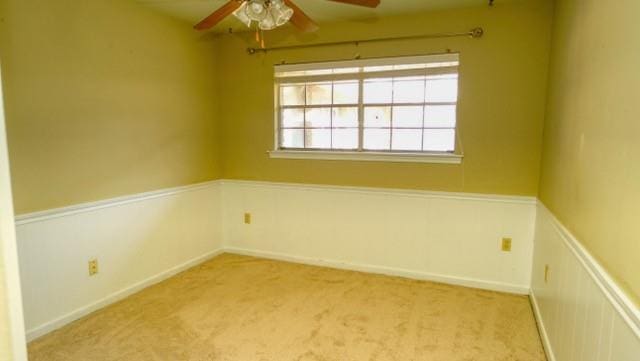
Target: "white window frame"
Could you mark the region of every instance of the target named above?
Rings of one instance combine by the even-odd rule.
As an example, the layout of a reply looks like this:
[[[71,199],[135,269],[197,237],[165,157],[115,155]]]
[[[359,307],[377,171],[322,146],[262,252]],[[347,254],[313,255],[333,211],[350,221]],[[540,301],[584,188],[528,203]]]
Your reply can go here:
[[[458,124],[456,120],[455,133],[455,150],[451,152],[425,151],[403,151],[339,150],[330,149],[324,150],[288,149],[280,147],[280,84],[282,79],[287,82],[304,82],[347,79],[359,81],[360,98],[358,103],[359,111],[358,128],[360,149],[362,146],[364,107],[362,100],[363,80],[369,78],[379,78],[393,76],[432,75],[451,73],[453,67],[458,74],[458,64],[452,67],[440,66],[415,70],[398,70],[363,73],[316,75],[298,75],[279,78],[278,74],[326,69],[366,67],[391,65],[424,64],[459,62],[459,53],[454,53],[442,54],[369,59],[310,63],[275,65],[274,70],[274,149],[268,153],[271,158],[294,159],[341,160],[432,163],[455,164],[461,164],[463,157],[458,140]]]

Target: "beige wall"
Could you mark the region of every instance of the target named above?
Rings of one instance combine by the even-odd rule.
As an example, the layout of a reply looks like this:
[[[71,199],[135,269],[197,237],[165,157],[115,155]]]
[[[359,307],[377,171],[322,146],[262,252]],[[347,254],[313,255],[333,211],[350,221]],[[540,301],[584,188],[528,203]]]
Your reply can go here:
[[[323,25],[317,34],[302,36],[295,32],[268,32],[267,45],[297,44],[303,41],[323,42],[348,39],[384,37],[437,32],[466,31],[477,26],[485,27],[486,35],[481,41],[464,38],[423,40],[373,44],[363,44],[357,49],[352,46],[274,52],[263,55],[247,56],[244,49],[249,45],[255,46],[254,42],[237,35],[224,35],[217,42],[220,102],[225,105],[221,114],[223,125],[222,144],[224,178],[438,190],[504,194],[537,195],[552,10],[550,1],[527,1],[500,4],[493,8],[481,7],[391,18],[380,20]],[[434,164],[270,159],[266,152],[273,148],[273,64],[283,61],[298,62],[353,58],[355,54],[368,57],[410,55],[443,52],[448,49],[461,52],[461,83],[459,109],[459,123],[465,154],[463,165],[440,165]]]
[[[554,30],[547,119],[545,129],[540,198],[607,268],[636,300],[640,299],[640,145],[638,138],[640,131],[640,72],[637,68],[640,64],[640,2],[636,0],[621,0],[605,2],[594,0],[558,0]]]
[[[265,56],[247,56],[243,50],[252,43],[241,36],[222,36],[216,43],[216,56],[207,38],[194,34],[186,24],[173,21],[128,1],[35,1],[4,0],[0,48],[5,60],[8,129],[17,213],[22,213],[222,177],[234,178],[508,194],[536,195],[538,182],[551,8],[550,1],[522,0],[490,8],[482,7],[325,26],[316,34],[302,36],[295,32],[270,32],[267,41],[270,45],[290,43],[467,30],[480,24],[488,32],[482,40],[447,39],[361,45],[358,49],[347,47],[272,53]],[[272,65],[283,60],[294,62],[370,56],[389,56],[444,52],[448,49],[461,52],[460,132],[466,156],[462,165],[452,165],[283,160],[269,159],[266,153],[273,145],[273,110]],[[225,104],[218,113],[217,104]]]
[[[201,38],[186,24],[155,13],[129,0],[1,0],[0,45],[5,81],[6,111],[16,213],[22,213],[219,178],[215,123],[216,101],[214,89],[212,42]]]

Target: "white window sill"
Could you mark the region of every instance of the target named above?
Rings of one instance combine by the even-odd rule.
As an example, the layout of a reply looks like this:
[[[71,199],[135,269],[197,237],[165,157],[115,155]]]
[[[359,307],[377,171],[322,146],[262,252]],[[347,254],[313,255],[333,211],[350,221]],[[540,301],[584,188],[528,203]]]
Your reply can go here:
[[[328,160],[374,161],[385,162],[407,162],[428,163],[451,164],[461,164],[463,155],[448,153],[433,153],[385,152],[364,152],[342,151],[323,151],[283,150],[269,151],[270,158],[287,159],[305,159]]]

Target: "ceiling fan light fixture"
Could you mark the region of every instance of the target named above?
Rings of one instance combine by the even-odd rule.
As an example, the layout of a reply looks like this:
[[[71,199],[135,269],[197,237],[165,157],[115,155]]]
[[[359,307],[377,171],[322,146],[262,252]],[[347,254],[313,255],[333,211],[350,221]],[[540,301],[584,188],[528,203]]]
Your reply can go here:
[[[250,27],[252,21],[248,16],[246,12],[246,8],[247,4],[246,2],[243,2],[241,6],[233,12],[234,16],[248,27]]]
[[[251,0],[246,2],[245,9],[245,13],[249,19],[260,22],[267,17],[267,6],[264,0]]]
[[[294,11],[283,2],[283,0],[272,0],[270,9],[274,18],[276,26],[281,26],[285,24],[290,20],[293,15]]]
[[[268,8],[266,11],[266,16],[258,23],[258,27],[262,30],[271,30],[277,27],[276,20],[272,11],[272,8]]]
[[[233,15],[243,23],[250,27],[255,20],[262,29],[271,29],[283,25],[289,21],[296,27],[305,32],[318,30],[318,25],[312,19],[290,0],[225,0],[227,2],[198,23],[194,25],[195,29],[201,31],[210,29],[214,27],[230,15]],[[331,1],[373,8],[379,5],[381,0],[331,0]],[[260,24],[267,16],[272,17]]]

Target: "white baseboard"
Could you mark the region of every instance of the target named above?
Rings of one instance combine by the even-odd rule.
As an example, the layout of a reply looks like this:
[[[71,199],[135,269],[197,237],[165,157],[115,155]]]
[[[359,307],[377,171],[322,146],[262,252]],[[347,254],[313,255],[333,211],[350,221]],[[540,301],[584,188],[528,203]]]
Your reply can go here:
[[[21,283],[27,338],[31,340],[198,263],[218,253],[222,245],[221,203],[219,182],[214,181],[87,203],[20,216],[16,224]],[[92,259],[98,260],[100,267],[99,274],[88,276],[86,265]]]
[[[319,186],[226,180],[176,188],[20,216],[17,223],[23,297],[28,340],[32,340],[224,252],[327,267],[387,275],[518,294],[529,294],[548,360],[613,361],[637,360],[640,349],[640,311],[573,235],[542,205],[536,207],[529,198],[502,197],[348,187]],[[85,276],[86,259],[101,259],[101,273],[96,277]],[[499,240],[505,236],[513,237],[514,247],[510,253],[499,252]],[[243,222],[244,212],[252,212],[252,223],[248,225]],[[550,265],[550,279],[542,277],[545,265]],[[188,243],[174,242],[184,238]]]
[[[635,305],[633,301],[606,270],[590,253],[574,235],[557,219],[554,214],[541,203],[538,211],[548,218],[560,235],[566,246],[580,263],[584,269],[608,299],[612,305],[633,331],[640,339],[640,309]]]
[[[528,197],[508,197],[488,195],[465,195],[456,193],[390,190],[377,188],[325,186],[225,180],[222,184],[224,244],[228,249],[259,256],[312,264],[400,276],[513,293],[527,294],[530,287],[535,205]],[[503,252],[500,247],[501,239],[506,237],[513,239],[512,252]],[[251,213],[251,224],[245,224],[243,214]]]
[[[556,361],[556,359],[545,325],[534,293],[532,289],[529,296],[529,298],[531,303],[540,337],[543,344],[543,347],[548,361]]]
[[[639,360],[640,350],[640,311],[606,271],[590,254],[579,241],[543,204],[539,204],[537,210],[531,299],[544,347],[550,361],[561,360],[600,361],[632,361]],[[549,272],[545,278],[545,268]]]
[[[255,250],[227,247],[210,252],[148,278],[131,286],[109,295],[93,303],[77,309],[63,316],[28,330],[26,335],[28,342],[33,340],[83,317],[93,312],[123,299],[157,283],[161,282],[175,275],[224,253],[230,253],[283,261],[348,270],[408,278],[413,279],[431,281],[482,289],[520,294],[527,294],[529,290],[526,286],[503,284],[480,280],[468,279],[386,267],[358,264],[328,260],[318,260],[299,256]]]
[[[146,288],[169,278],[179,273],[209,260],[222,253],[224,251],[219,249],[198,257],[148,278],[131,286],[109,295],[96,302],[77,309],[63,316],[34,328],[27,330],[26,335],[27,341],[31,341],[48,333],[109,305],[119,301]]]
[[[252,250],[234,247],[225,247],[223,252],[297,263],[318,266],[376,274],[380,274],[449,284],[473,288],[512,293],[525,295],[529,293],[529,289],[528,285],[518,285],[475,279],[458,277],[396,268],[381,266],[331,260],[316,259],[308,257],[258,250]]]

